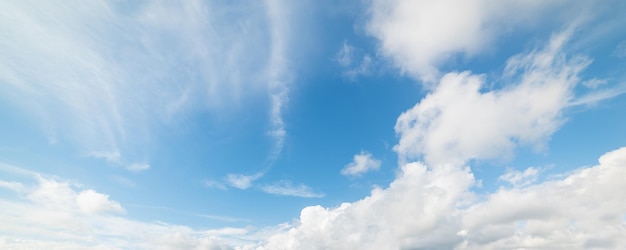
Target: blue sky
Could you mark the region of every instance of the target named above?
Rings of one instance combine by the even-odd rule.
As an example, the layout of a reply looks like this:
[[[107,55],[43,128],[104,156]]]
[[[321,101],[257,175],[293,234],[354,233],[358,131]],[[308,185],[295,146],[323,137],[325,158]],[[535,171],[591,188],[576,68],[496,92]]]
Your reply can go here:
[[[31,249],[428,249],[552,249],[625,248],[626,231],[626,115],[626,18],[621,14],[626,8],[622,1],[433,1],[385,0],[332,2],[271,0],[252,2],[186,1],[148,1],[5,1],[0,4],[0,225],[0,248]]]

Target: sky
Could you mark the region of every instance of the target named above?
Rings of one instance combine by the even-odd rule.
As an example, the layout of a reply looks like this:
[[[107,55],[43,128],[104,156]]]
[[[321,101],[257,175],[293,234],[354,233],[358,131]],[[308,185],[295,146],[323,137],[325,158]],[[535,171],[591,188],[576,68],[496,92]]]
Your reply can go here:
[[[626,2],[617,0],[587,1],[442,0],[256,1],[78,1],[0,1],[0,249],[551,249],[626,249],[626,25]]]

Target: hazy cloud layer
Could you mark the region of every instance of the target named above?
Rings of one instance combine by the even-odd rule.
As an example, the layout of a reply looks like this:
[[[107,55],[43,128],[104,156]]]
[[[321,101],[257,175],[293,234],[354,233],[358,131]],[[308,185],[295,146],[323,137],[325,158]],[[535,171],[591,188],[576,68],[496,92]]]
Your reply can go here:
[[[267,115],[272,127],[270,133],[275,139],[274,159],[281,151],[285,133],[282,112],[287,101],[288,83],[292,80],[286,67],[289,38],[285,14],[284,5],[275,1],[261,2],[244,5],[224,5],[203,1],[151,1],[133,3],[102,1],[71,1],[42,3],[34,1],[3,1],[0,5],[0,30],[2,53],[0,65],[1,96],[34,116],[50,143],[71,141],[78,149],[80,154],[97,156],[92,153],[112,152],[117,155],[112,163],[125,166],[134,172],[148,168],[146,143],[155,143],[153,130],[162,125],[174,125],[189,114],[199,110],[223,110],[252,98],[266,97],[272,101]]]

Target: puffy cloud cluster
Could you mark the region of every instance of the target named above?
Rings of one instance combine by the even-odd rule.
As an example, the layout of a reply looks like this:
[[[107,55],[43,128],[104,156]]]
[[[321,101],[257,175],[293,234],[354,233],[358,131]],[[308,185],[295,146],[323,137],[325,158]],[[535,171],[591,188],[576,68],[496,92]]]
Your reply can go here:
[[[622,180],[626,173],[626,147],[602,155],[597,166],[578,169],[561,179],[521,188],[503,188],[488,196],[487,199],[463,211],[462,218],[462,230],[463,242],[457,247],[468,249],[492,249],[515,248],[546,249],[621,249],[626,247],[626,199],[626,183]]]
[[[0,188],[6,188],[13,191],[21,199],[0,198],[0,224],[0,248],[5,249],[165,249],[234,249],[226,242],[229,237],[247,233],[246,229],[215,230],[201,231],[184,226],[172,225],[164,223],[147,223],[131,220],[124,217],[126,210],[117,202],[110,199],[108,195],[89,189],[80,189],[79,185],[42,176],[36,173],[26,173],[36,180],[35,184],[1,181],[12,185],[0,185]],[[0,170],[6,170],[6,166],[0,165]]]
[[[397,179],[386,189],[375,189],[370,196],[353,203],[345,203],[336,208],[308,207],[302,210],[299,223],[284,233],[272,236],[260,249],[592,249],[620,249],[626,246],[626,193],[622,191],[626,188],[623,177],[626,173],[626,147],[602,155],[597,166],[579,169],[560,179],[520,188],[502,188],[482,199],[467,190],[475,182],[468,167],[450,166],[430,170],[420,163],[410,163],[403,166]]]
[[[84,213],[91,214],[121,213],[125,213],[125,211],[118,202],[109,200],[109,196],[105,194],[99,193],[91,189],[89,189],[78,192],[71,188],[70,183],[64,182],[57,182],[57,180],[38,177],[38,185],[28,192],[27,199],[46,207],[50,207],[52,211],[56,209],[65,210],[72,210],[77,209]]]
[[[563,122],[562,112],[574,97],[573,89],[580,81],[578,76],[588,63],[587,59],[580,57],[568,57],[560,51],[568,36],[567,32],[553,36],[546,48],[512,57],[505,68],[505,78],[511,82],[500,89],[485,90],[483,77],[466,72],[446,74],[434,90],[421,101],[398,118],[395,130],[401,139],[394,149],[399,155],[401,167],[397,177],[386,189],[375,188],[369,196],[352,203],[344,203],[334,208],[314,206],[303,209],[298,222],[284,232],[273,236],[259,245],[257,249],[505,249],[577,249],[600,248],[618,249],[626,247],[626,195],[624,177],[626,170],[626,147],[601,156],[598,166],[583,168],[542,183],[533,184],[539,173],[534,167],[521,172],[509,172],[499,178],[514,184],[491,193],[477,194],[470,189],[476,182],[467,161],[473,159],[488,159],[510,154],[517,145],[542,146]],[[425,163],[416,162],[421,156]]]
[[[398,249],[428,247],[449,248],[463,239],[455,236],[458,230],[460,221],[455,215],[456,208],[463,205],[464,201],[470,197],[466,191],[473,182],[473,177],[468,168],[460,169],[455,166],[445,167],[432,171],[422,164],[411,163],[403,166],[397,178],[385,189],[375,188],[370,196],[353,203],[343,203],[340,207],[330,209],[319,206],[308,207],[302,210],[299,224],[286,232],[270,237],[262,249]]]
[[[467,72],[446,74],[435,89],[412,108],[400,115],[395,130],[400,136],[399,144],[394,147],[400,157],[401,161],[406,162],[423,155],[427,163],[434,165],[445,163],[461,164],[468,159],[479,159],[492,158],[509,154],[516,144],[536,145],[540,147],[563,122],[561,113],[574,96],[573,89],[580,81],[578,74],[588,65],[588,60],[578,57],[568,60],[560,50],[567,38],[568,33],[562,33],[553,37],[545,49],[512,57],[507,63],[505,75],[520,77],[501,89],[486,90],[484,77]]]

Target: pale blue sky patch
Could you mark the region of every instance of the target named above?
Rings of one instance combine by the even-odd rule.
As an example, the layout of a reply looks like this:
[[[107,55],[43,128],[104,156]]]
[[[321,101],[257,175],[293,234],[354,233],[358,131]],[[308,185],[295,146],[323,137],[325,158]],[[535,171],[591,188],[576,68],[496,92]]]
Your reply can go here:
[[[14,249],[155,249],[499,249],[518,248],[547,249],[626,248],[624,221],[626,210],[626,115],[626,75],[624,71],[626,4],[622,0],[590,1],[439,0],[305,1],[270,0],[243,2],[203,1],[51,1],[0,1],[0,236],[0,248]]]

